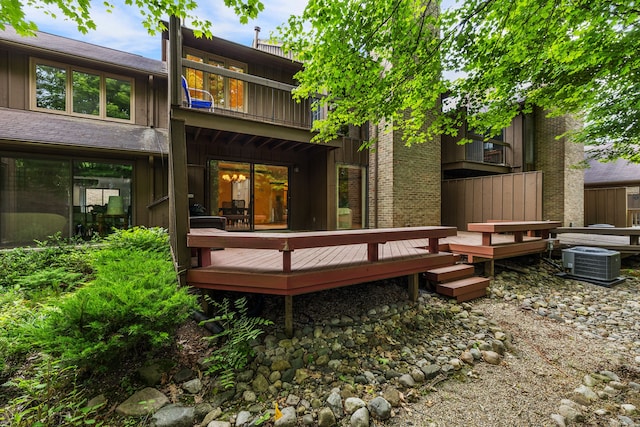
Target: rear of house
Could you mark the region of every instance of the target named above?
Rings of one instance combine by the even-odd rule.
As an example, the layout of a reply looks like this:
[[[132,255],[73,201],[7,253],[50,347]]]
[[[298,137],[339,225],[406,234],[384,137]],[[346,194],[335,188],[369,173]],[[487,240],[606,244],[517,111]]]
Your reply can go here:
[[[39,32],[36,37],[20,37],[10,26],[0,36],[0,248],[32,244],[34,239],[42,240],[58,232],[64,237],[75,236],[86,239],[94,233],[105,234],[113,227],[127,227],[133,225],[167,225],[167,204],[162,202],[167,193],[167,172],[166,161],[168,152],[166,102],[167,72],[163,62]]]

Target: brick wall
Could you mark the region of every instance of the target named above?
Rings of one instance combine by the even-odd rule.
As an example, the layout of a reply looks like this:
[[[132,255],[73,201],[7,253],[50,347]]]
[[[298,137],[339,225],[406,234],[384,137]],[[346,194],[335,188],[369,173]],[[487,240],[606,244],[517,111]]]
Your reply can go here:
[[[564,226],[584,226],[584,172],[578,166],[584,159],[583,146],[575,143],[566,137],[555,139],[560,135],[579,126],[579,122],[569,116],[553,117],[547,117],[544,111],[537,108],[535,112],[536,168],[544,173],[543,182],[543,218],[562,221]]]
[[[369,222],[372,227],[395,227],[433,225],[440,225],[441,215],[441,163],[440,138],[408,147],[404,143],[400,132],[383,132],[382,127],[378,129],[378,141],[371,152],[369,165]],[[375,135],[376,130],[372,129],[371,135]]]

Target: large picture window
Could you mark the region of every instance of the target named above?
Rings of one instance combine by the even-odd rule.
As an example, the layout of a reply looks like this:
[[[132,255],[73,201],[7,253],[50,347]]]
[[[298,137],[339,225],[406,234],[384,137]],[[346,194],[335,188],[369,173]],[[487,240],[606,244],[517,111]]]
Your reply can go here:
[[[9,247],[27,245],[33,245],[35,240],[43,241],[59,232],[65,238],[71,236],[89,238],[96,234],[104,235],[109,233],[115,228],[126,228],[132,224],[132,186],[133,166],[128,164],[52,158],[10,157],[0,157],[0,247]]]
[[[245,112],[246,107],[245,90],[245,82],[240,80],[226,77],[214,74],[207,74],[206,78],[204,72],[189,68],[185,68],[184,73],[190,88],[205,90],[209,92],[213,95],[215,108],[227,109],[239,112]],[[201,52],[190,52],[186,54],[186,59],[228,69],[235,72],[241,73],[245,73],[247,68],[246,64],[231,61],[227,59],[209,55]]]
[[[99,72],[80,69],[66,65],[50,63],[39,60],[32,60],[35,90],[34,91],[34,108],[77,115],[85,115],[103,118],[131,121],[133,108],[133,79],[114,76]]]

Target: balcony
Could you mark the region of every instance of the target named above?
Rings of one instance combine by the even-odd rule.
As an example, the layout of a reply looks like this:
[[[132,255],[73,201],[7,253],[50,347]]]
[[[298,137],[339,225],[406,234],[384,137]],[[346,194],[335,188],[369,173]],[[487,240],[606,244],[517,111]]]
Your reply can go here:
[[[479,140],[475,140],[465,145],[465,160],[468,161],[483,163],[498,165],[505,165],[505,146],[503,145],[492,142],[486,142]]]
[[[232,117],[264,123],[268,123],[305,130],[311,130],[313,120],[320,119],[322,115],[311,110],[311,100],[295,101],[292,96],[295,86],[261,77],[186,59],[182,59],[182,71],[187,80],[189,87],[195,89],[192,93],[192,97],[198,97],[198,92],[204,90],[210,92],[213,97],[213,108],[206,111],[212,114]]]

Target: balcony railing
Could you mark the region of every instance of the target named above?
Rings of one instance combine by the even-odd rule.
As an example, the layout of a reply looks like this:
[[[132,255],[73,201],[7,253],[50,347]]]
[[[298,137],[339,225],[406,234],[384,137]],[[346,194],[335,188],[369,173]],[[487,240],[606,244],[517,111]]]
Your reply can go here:
[[[299,102],[293,99],[292,92],[295,86],[253,75],[238,72],[182,58],[183,73],[190,81],[188,86],[209,91],[213,95],[214,101],[213,114],[233,116],[256,121],[273,123],[281,125],[306,129],[310,129],[314,120],[320,118],[320,113],[311,111],[311,100],[303,100]]]
[[[505,163],[505,147],[506,146],[490,142],[484,142],[479,140],[475,140],[465,145],[465,159],[468,161],[472,161],[491,164],[504,165]]]

